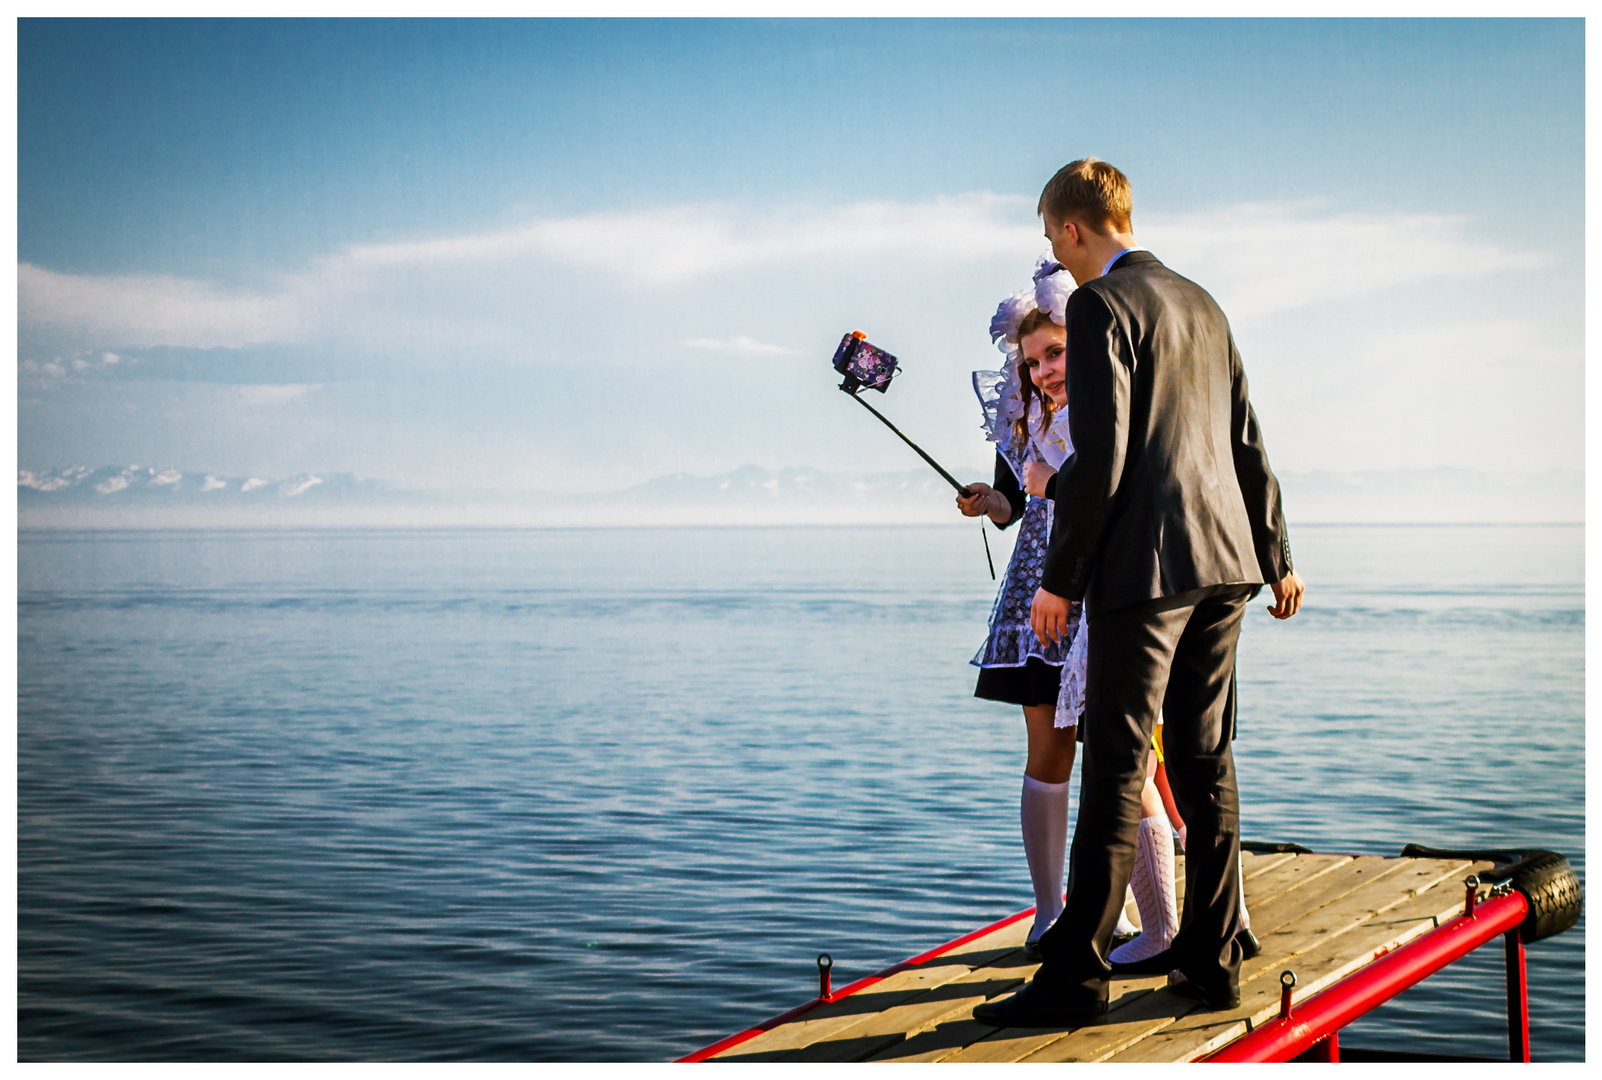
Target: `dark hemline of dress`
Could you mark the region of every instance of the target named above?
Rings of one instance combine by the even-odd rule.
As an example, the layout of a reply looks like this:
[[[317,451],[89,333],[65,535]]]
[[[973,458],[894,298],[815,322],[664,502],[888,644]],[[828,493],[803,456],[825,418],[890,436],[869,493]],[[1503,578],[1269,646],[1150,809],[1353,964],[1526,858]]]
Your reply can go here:
[[[1061,668],[1047,663],[1037,657],[1029,657],[1025,665],[1019,666],[980,668],[974,696],[983,699],[1023,706],[1056,705],[1059,696]]]

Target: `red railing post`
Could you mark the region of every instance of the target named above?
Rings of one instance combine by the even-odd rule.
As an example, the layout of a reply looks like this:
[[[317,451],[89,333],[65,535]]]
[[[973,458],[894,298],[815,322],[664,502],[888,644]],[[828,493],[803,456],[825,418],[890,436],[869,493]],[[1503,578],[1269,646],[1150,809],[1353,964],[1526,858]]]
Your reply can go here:
[[[1509,1050],[1510,1060],[1516,1062],[1531,1062],[1530,1050],[1525,950],[1519,930],[1515,928],[1504,935],[1507,991]]]
[[[1476,906],[1475,915],[1459,915],[1400,947],[1381,955],[1333,985],[1298,1002],[1294,1017],[1283,1016],[1289,994],[1288,988],[1282,994],[1281,1017],[1272,1019],[1201,1060],[1216,1062],[1287,1062],[1389,999],[1496,937],[1517,932],[1529,909],[1528,900],[1516,890],[1490,896]],[[1287,973],[1282,975],[1282,986],[1288,985]],[[1521,971],[1516,962],[1510,971]]]

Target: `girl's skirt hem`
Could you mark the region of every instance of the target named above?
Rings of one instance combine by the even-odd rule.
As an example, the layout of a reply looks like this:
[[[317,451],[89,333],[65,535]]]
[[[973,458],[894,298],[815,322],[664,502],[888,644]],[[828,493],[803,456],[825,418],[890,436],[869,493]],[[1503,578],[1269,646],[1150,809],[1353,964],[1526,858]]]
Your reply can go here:
[[[1056,705],[1060,690],[1061,668],[1031,655],[1025,664],[980,668],[974,697],[1022,706]]]

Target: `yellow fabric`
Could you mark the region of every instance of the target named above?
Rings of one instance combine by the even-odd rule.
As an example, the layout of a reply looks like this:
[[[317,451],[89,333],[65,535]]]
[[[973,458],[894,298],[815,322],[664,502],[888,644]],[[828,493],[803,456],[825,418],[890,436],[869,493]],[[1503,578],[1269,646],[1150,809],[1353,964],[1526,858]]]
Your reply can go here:
[[[1154,727],[1153,744],[1159,764],[1165,764],[1162,733],[1163,728],[1160,723]]]

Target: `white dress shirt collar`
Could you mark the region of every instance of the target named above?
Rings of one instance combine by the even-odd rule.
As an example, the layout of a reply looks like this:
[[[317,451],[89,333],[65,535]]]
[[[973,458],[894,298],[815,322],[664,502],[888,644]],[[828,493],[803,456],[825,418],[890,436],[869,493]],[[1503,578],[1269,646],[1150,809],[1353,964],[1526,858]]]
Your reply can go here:
[[[1126,254],[1131,252],[1148,250],[1141,247],[1126,247],[1113,256],[1104,266],[1099,276],[1105,276],[1112,268],[1115,263]]]

